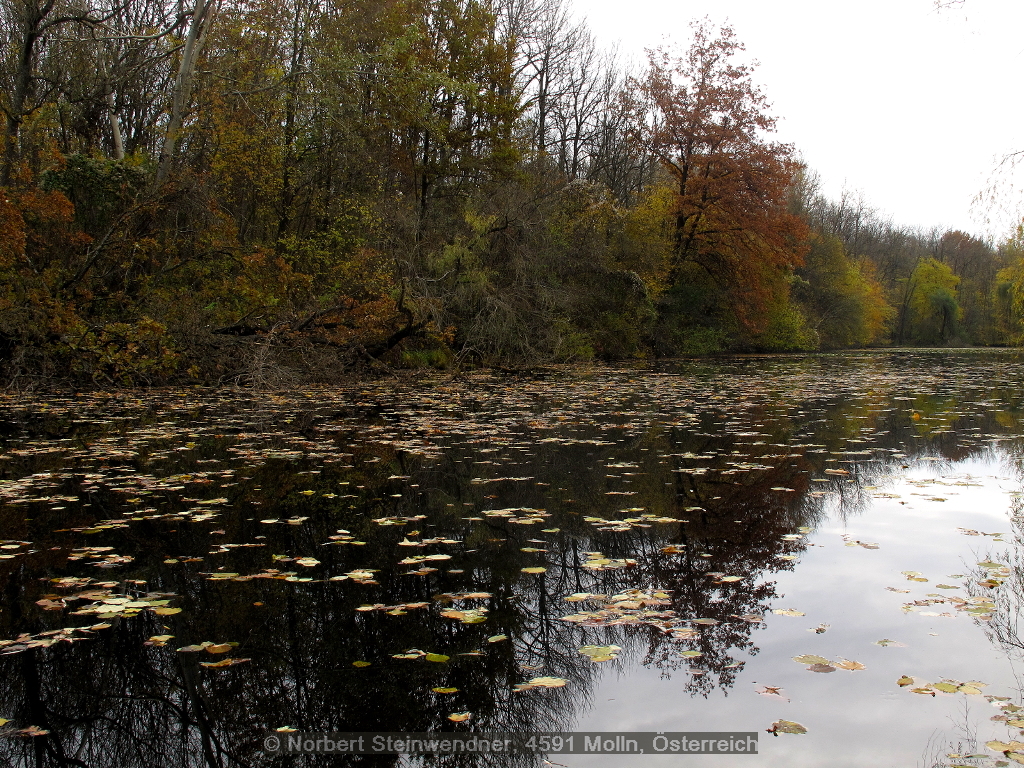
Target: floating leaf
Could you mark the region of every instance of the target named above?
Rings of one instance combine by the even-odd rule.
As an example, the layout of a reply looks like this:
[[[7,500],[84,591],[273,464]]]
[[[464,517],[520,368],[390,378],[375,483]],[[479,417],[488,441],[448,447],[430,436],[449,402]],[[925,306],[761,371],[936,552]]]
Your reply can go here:
[[[457,692],[460,690],[456,687],[436,687],[431,689],[434,692],[444,694],[452,694]]]
[[[543,573],[547,570],[545,567],[541,567],[526,567],[521,569],[522,573],[535,574]]]
[[[215,654],[221,654],[231,651],[235,644],[227,643],[222,644],[211,644],[206,646],[205,649],[208,653]]]
[[[159,607],[155,608],[153,612],[157,615],[163,616],[174,615],[182,612],[182,608]]]
[[[859,662],[844,659],[843,661],[834,664],[837,668],[850,671],[857,671],[866,669],[865,665]]]
[[[876,640],[874,644],[884,647],[890,646],[899,647],[906,647],[905,644],[895,641],[888,639],[884,639],[877,641]]]
[[[793,660],[801,664],[827,664],[831,663],[829,660],[819,655],[807,654],[793,657]]]
[[[805,616],[806,614],[802,612],[792,609],[774,609],[773,613],[780,615],[786,616],[795,617]]]
[[[701,651],[691,650],[683,651],[678,654],[684,658],[694,658],[699,657],[704,655]]]
[[[534,688],[549,688],[562,687],[566,685],[567,680],[563,678],[553,677],[538,677],[532,679],[526,683],[518,684],[514,686],[514,691],[521,691],[530,690]]]
[[[470,712],[462,712],[460,713],[454,713],[449,715],[447,719],[454,722],[463,722],[469,720],[472,716]]]
[[[215,662],[200,662],[200,666],[212,668],[221,668],[252,661],[248,658],[228,658]]]
[[[358,668],[362,668],[371,666],[371,662],[363,661],[354,661],[351,665]]]
[[[774,734],[780,733],[795,734],[807,734],[807,729],[802,725],[793,721],[783,720],[778,720],[772,724],[772,728],[768,731]]]
[[[508,639],[506,635],[503,634],[499,635],[495,635],[487,638],[487,643],[495,643],[503,641]]]
[[[446,655],[434,653],[426,653],[424,658],[428,661],[432,662],[441,663],[449,661],[450,657]]]
[[[835,671],[835,667],[829,664],[823,664],[817,663],[811,665],[807,667],[808,671],[819,673],[830,673]]]
[[[903,675],[896,682],[897,686],[904,687],[914,684],[914,679],[911,677]]]

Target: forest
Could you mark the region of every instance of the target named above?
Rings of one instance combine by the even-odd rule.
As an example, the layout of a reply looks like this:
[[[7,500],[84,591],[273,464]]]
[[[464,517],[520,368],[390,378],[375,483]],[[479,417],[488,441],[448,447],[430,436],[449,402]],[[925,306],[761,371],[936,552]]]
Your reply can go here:
[[[8,0],[1,4],[4,140],[0,168],[0,362],[7,386],[214,383],[278,386],[373,368],[522,367],[542,363],[700,355],[726,351],[810,351],[875,346],[994,346],[1019,344],[1024,328],[1024,226],[996,245],[960,231],[921,231],[898,226],[854,193],[830,200],[796,148],[775,140],[776,117],[732,28],[697,19],[685,35],[689,47],[651,50],[645,66],[630,72],[559,0],[177,0]]]

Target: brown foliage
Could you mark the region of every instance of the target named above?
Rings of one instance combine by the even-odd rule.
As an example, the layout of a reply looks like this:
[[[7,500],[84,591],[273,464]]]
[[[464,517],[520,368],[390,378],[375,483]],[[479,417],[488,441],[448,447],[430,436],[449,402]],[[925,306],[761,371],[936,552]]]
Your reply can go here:
[[[743,48],[727,25],[713,38],[707,22],[694,24],[694,44],[680,57],[663,50],[649,51],[649,69],[643,80],[631,80],[630,108],[634,138],[660,161],[669,174],[675,195],[673,208],[674,246],[669,283],[678,278],[685,263],[695,262],[731,293],[740,318],[745,324],[755,323],[767,299],[762,270],[786,271],[801,263],[806,225],[786,210],[786,191],[797,169],[790,145],[768,141],[766,136],[775,130],[775,119],[767,114],[768,103],[751,79],[752,68],[731,61]]]

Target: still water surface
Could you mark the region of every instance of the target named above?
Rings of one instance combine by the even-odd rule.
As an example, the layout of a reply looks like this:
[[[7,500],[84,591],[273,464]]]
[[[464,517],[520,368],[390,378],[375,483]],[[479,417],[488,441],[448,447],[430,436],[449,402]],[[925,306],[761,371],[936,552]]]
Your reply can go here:
[[[1021,638],[1024,370],[1014,352],[891,352],[736,358],[605,368],[563,368],[526,376],[482,374],[271,394],[196,390],[6,398],[0,402],[0,715],[0,763],[29,766],[221,766],[393,764],[400,758],[273,758],[262,752],[262,737],[282,727],[310,731],[760,731],[759,756],[688,756],[687,766],[996,766],[1007,758],[984,744],[1019,737]],[[564,766],[678,765],[680,757],[550,756]],[[780,720],[801,724],[806,734],[765,733]]]

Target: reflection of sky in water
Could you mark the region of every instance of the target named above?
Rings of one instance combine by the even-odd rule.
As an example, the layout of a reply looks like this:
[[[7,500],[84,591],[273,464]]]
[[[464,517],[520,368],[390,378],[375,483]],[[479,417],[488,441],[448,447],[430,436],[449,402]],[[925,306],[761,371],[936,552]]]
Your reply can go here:
[[[989,558],[1005,563],[1006,544],[992,543],[991,537],[963,535],[957,528],[1011,534],[1010,493],[1020,487],[1002,456],[994,453],[960,462],[917,462],[878,488],[899,498],[876,498],[859,514],[843,521],[835,504],[817,530],[795,571],[776,574],[779,597],[772,605],[804,611],[806,617],[767,616],[767,627],[754,635],[761,652],[749,660],[732,692],[713,691],[707,700],[678,694],[678,680],[661,678],[658,670],[633,667],[621,676],[606,676],[593,695],[594,707],[579,719],[578,730],[694,731],[761,730],[759,757],[686,756],[686,765],[722,765],[725,759],[748,765],[824,766],[903,766],[920,764],[930,744],[933,759],[964,738],[965,724],[977,735],[977,752],[997,756],[983,746],[986,739],[1008,739],[1006,726],[988,720],[999,712],[981,696],[924,696],[897,687],[896,680],[906,674],[932,683],[944,678],[989,682],[983,693],[1015,697],[1015,667],[972,619],[947,604],[920,607],[906,614],[901,604],[933,594],[967,596],[964,590],[938,590],[936,584],[963,584],[949,575],[978,573],[976,563]],[[864,671],[818,674],[791,660],[797,654],[816,654],[835,660],[845,657],[867,665]],[[556,759],[568,766],[621,766],[622,756],[563,755]],[[770,736],[763,729],[780,717],[806,725],[809,734]],[[781,687],[789,703],[755,694],[762,685]],[[644,757],[644,766],[678,764],[678,757]],[[845,546],[842,536],[879,545],[877,550]],[[910,582],[901,571],[919,571],[929,582]],[[883,637],[903,643],[905,647],[875,645]],[[920,611],[955,614],[955,618],[919,616]],[[822,635],[808,631],[822,623],[831,625]],[[911,590],[908,594],[889,592],[885,587]]]

